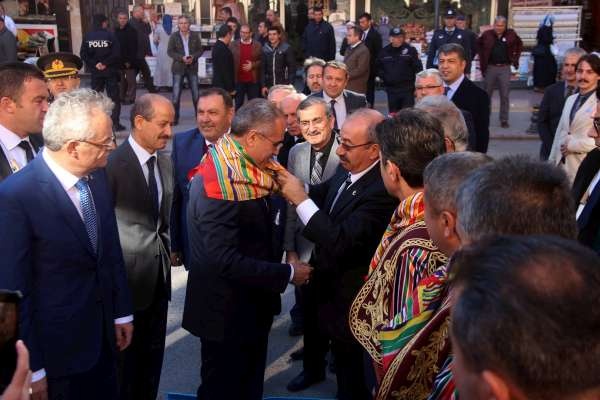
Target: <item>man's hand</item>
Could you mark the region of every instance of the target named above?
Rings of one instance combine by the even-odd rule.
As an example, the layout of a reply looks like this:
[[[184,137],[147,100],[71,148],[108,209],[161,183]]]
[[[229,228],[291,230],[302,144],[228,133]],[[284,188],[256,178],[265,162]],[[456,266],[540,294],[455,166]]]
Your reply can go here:
[[[297,252],[293,251],[287,251],[286,254],[286,262],[290,264],[292,264],[299,263],[300,261]]]
[[[99,69],[97,70],[102,71],[106,69],[106,65],[102,64],[104,63],[98,62],[96,65],[96,69]]]
[[[170,256],[171,266],[174,267],[178,267],[182,265],[183,264],[182,259],[182,253],[180,252],[172,252]]]
[[[6,389],[2,397],[3,400],[29,400],[30,398],[29,390],[31,386],[31,372],[29,369],[29,356],[27,348],[21,340],[16,342],[17,360],[17,364],[16,369],[10,384]]]
[[[129,346],[131,342],[133,331],[133,322],[122,324],[115,324],[116,338],[117,348],[121,351],[125,350]]]
[[[302,262],[297,263],[293,263],[291,264],[294,269],[294,275],[292,281],[293,284],[297,286],[303,285],[309,282],[309,279],[313,270],[314,269],[307,264]]]
[[[267,87],[264,87],[261,89],[261,93],[263,97],[267,98],[268,94],[268,90],[269,91]]]
[[[245,71],[247,72],[252,70],[252,62],[249,60],[248,60],[243,64],[242,68],[244,72]]]
[[[293,175],[286,170],[281,170],[283,171],[278,171],[276,179],[280,186],[281,192],[286,199],[290,202],[296,206],[300,204],[304,200],[308,199],[308,195],[306,194],[303,182]]]
[[[32,393],[31,396],[31,400],[48,400],[47,380],[46,376],[40,380],[32,383],[31,386]]]
[[[564,140],[560,147],[561,154],[564,156],[567,156],[569,152],[568,147],[569,142],[570,138],[568,135]]]

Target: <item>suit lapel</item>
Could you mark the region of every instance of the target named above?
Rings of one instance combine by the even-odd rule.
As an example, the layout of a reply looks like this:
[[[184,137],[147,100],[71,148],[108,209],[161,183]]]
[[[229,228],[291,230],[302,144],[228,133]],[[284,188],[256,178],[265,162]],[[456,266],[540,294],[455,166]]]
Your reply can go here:
[[[190,170],[199,164],[204,154],[204,146],[206,142],[200,131],[196,129],[196,130],[192,136],[192,138],[189,149],[183,149],[187,159],[184,164],[187,170],[185,173],[186,177]]]
[[[31,162],[33,167],[37,169],[37,176],[40,184],[40,188],[56,207],[56,209],[61,215],[75,236],[91,255],[95,257],[93,249],[86,230],[85,225],[79,213],[60,183],[43,160],[41,157]]]
[[[152,209],[152,200],[150,196],[148,185],[141,166],[137,157],[127,139],[121,146],[123,148],[119,153],[119,157],[120,161],[123,165],[123,171],[128,171],[131,178],[130,182],[131,186],[138,189],[132,191],[138,194],[143,198],[142,202],[147,209],[147,215],[150,216],[155,212]]]
[[[585,129],[589,125],[591,121],[590,116],[595,110],[596,104],[596,97],[593,93],[579,108],[575,114],[573,121],[571,125],[571,131],[577,132],[581,129]]]
[[[12,174],[12,170],[5,154],[2,148],[0,148],[0,181],[5,178]]]
[[[163,218],[170,209],[168,198],[169,195],[172,191],[173,183],[173,179],[172,168],[170,164],[170,159],[166,156],[159,153],[158,156],[158,161],[159,171],[161,179],[162,189],[161,208],[160,217]]]
[[[371,183],[375,176],[379,175],[378,164],[371,169],[371,170],[352,185],[344,190],[338,199],[333,209],[330,214],[331,217],[334,217],[338,215],[350,204],[357,199],[361,197],[364,192],[364,189]]]
[[[339,164],[339,158],[336,153],[337,148],[339,147],[337,140],[334,139],[327,161],[325,168],[323,172],[323,181],[327,180],[330,177],[335,173]],[[336,134],[333,131],[332,134]]]

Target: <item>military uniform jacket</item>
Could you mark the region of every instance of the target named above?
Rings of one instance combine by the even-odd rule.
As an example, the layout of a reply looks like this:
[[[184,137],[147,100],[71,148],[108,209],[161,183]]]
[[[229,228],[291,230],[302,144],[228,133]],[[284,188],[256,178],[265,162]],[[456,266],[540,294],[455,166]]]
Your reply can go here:
[[[467,62],[470,63],[472,51],[469,38],[462,29],[455,28],[453,32],[448,34],[444,28],[435,30],[429,47],[426,68],[437,68],[438,62],[438,52],[440,47],[448,43],[453,43],[460,44],[465,49]]]

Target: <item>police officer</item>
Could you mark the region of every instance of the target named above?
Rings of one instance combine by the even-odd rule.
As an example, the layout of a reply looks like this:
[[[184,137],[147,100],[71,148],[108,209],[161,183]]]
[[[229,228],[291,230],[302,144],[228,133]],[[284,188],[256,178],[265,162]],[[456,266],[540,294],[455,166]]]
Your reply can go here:
[[[376,64],[378,76],[383,80],[388,99],[388,106],[390,114],[405,108],[414,106],[415,77],[418,72],[422,71],[423,66],[416,49],[405,41],[405,33],[401,28],[395,27],[390,32],[390,44],[383,48],[379,56]]]
[[[39,69],[43,71],[48,87],[50,94],[49,103],[61,93],[71,91],[79,88],[80,84],[79,70],[83,67],[83,62],[78,56],[71,53],[63,52],[50,53],[39,58],[36,63]]]
[[[445,27],[434,31],[431,42],[429,46],[426,68],[438,68],[438,51],[441,46],[448,43],[453,43],[460,44],[465,50],[467,61],[466,73],[468,73],[470,69],[470,64],[472,57],[472,50],[467,36],[464,31],[456,27],[456,11],[449,9],[444,13],[444,23]]]
[[[101,92],[106,88],[107,95],[114,102],[114,107],[112,112],[113,130],[118,131],[126,129],[119,121],[120,115],[119,80],[120,48],[118,40],[115,35],[107,30],[108,24],[108,18],[100,14],[93,15],[93,24],[94,30],[86,34],[82,43],[80,53],[81,57],[85,63],[87,68],[91,73],[91,89]]]

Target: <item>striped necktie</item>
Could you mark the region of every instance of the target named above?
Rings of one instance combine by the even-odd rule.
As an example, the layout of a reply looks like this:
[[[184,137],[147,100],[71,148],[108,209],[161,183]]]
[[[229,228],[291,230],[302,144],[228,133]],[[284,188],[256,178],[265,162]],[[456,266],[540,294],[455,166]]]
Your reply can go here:
[[[75,185],[79,192],[80,205],[86,230],[94,252],[97,253],[98,239],[97,216],[93,201],[92,195],[86,178],[81,178]]]
[[[311,185],[315,185],[321,183],[322,178],[323,168],[320,161],[323,156],[323,152],[318,151],[314,151],[314,163],[311,172],[310,179],[310,183]]]

